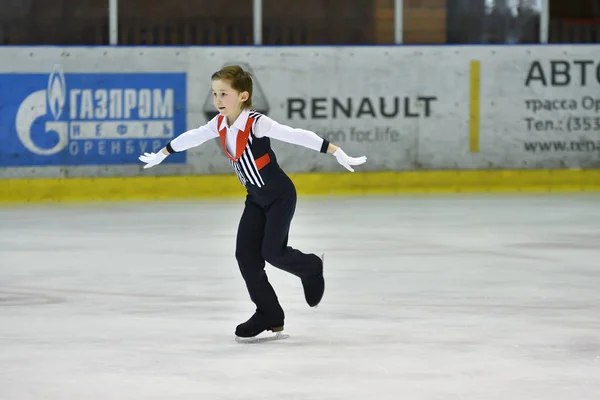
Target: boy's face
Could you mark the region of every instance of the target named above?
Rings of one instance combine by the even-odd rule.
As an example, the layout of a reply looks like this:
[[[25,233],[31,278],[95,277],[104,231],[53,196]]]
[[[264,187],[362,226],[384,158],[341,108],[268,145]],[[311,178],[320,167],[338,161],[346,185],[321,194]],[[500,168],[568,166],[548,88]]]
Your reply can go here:
[[[213,104],[220,113],[225,116],[236,115],[241,111],[243,104],[248,98],[248,92],[244,92],[240,93],[233,89],[227,81],[219,80],[214,80],[212,84]]]

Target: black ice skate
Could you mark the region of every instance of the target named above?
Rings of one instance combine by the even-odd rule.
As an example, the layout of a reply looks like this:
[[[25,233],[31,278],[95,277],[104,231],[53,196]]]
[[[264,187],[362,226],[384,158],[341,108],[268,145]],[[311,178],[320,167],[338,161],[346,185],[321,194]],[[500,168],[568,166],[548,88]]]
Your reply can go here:
[[[244,343],[254,343],[272,340],[285,339],[289,337],[288,335],[283,335],[282,333],[284,328],[283,323],[272,324],[262,315],[257,312],[247,321],[237,326],[235,333],[237,342]],[[259,335],[266,331],[272,331],[275,335],[258,337]]]
[[[320,272],[316,275],[302,278],[302,283],[305,297],[306,301],[310,307],[316,307],[321,301],[324,293],[325,285],[323,272],[324,260],[324,253],[321,258],[321,267]]]

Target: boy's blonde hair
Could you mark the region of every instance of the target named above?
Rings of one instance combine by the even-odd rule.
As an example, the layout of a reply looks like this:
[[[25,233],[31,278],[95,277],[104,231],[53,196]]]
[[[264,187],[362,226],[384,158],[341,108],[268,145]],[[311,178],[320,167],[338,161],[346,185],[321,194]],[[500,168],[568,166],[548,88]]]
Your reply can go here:
[[[251,109],[252,105],[253,83],[251,74],[248,72],[243,70],[241,66],[237,65],[230,65],[232,66],[227,66],[212,74],[211,80],[223,80],[228,82],[234,90],[240,93],[246,91],[249,95],[242,108]]]

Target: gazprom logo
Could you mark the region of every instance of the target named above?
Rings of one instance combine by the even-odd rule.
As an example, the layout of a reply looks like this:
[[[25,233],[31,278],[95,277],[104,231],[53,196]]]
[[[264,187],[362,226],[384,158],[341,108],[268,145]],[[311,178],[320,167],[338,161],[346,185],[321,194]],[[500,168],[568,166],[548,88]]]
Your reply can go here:
[[[47,94],[50,110],[55,120],[59,120],[60,117],[65,105],[66,93],[66,84],[64,75],[61,66],[55,66],[49,78]]]
[[[63,72],[59,66],[55,66],[49,78],[48,86],[48,90],[42,90],[31,93],[21,104],[18,109],[16,117],[16,128],[19,139],[26,148],[33,153],[39,155],[51,155],[59,152],[67,146],[68,142],[68,123],[59,121],[59,118],[65,103],[66,84]],[[44,132],[47,134],[58,134],[58,140],[54,146],[50,148],[42,148],[37,146],[32,139],[32,128],[35,122],[42,117],[48,114],[48,108],[49,104],[55,121],[46,121],[44,124]]]

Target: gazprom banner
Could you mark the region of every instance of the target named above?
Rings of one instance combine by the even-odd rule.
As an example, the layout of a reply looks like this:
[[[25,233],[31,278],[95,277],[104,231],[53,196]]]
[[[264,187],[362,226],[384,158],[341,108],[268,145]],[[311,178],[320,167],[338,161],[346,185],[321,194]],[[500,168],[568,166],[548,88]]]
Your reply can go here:
[[[1,166],[65,166],[88,165],[124,165],[138,163],[137,156],[146,151],[156,151],[175,135],[186,129],[186,73],[65,73],[61,65],[54,65],[48,73],[22,73],[0,74],[0,86],[2,93],[0,112],[0,135],[3,144],[0,148]],[[185,163],[185,153],[169,158],[168,163]]]

